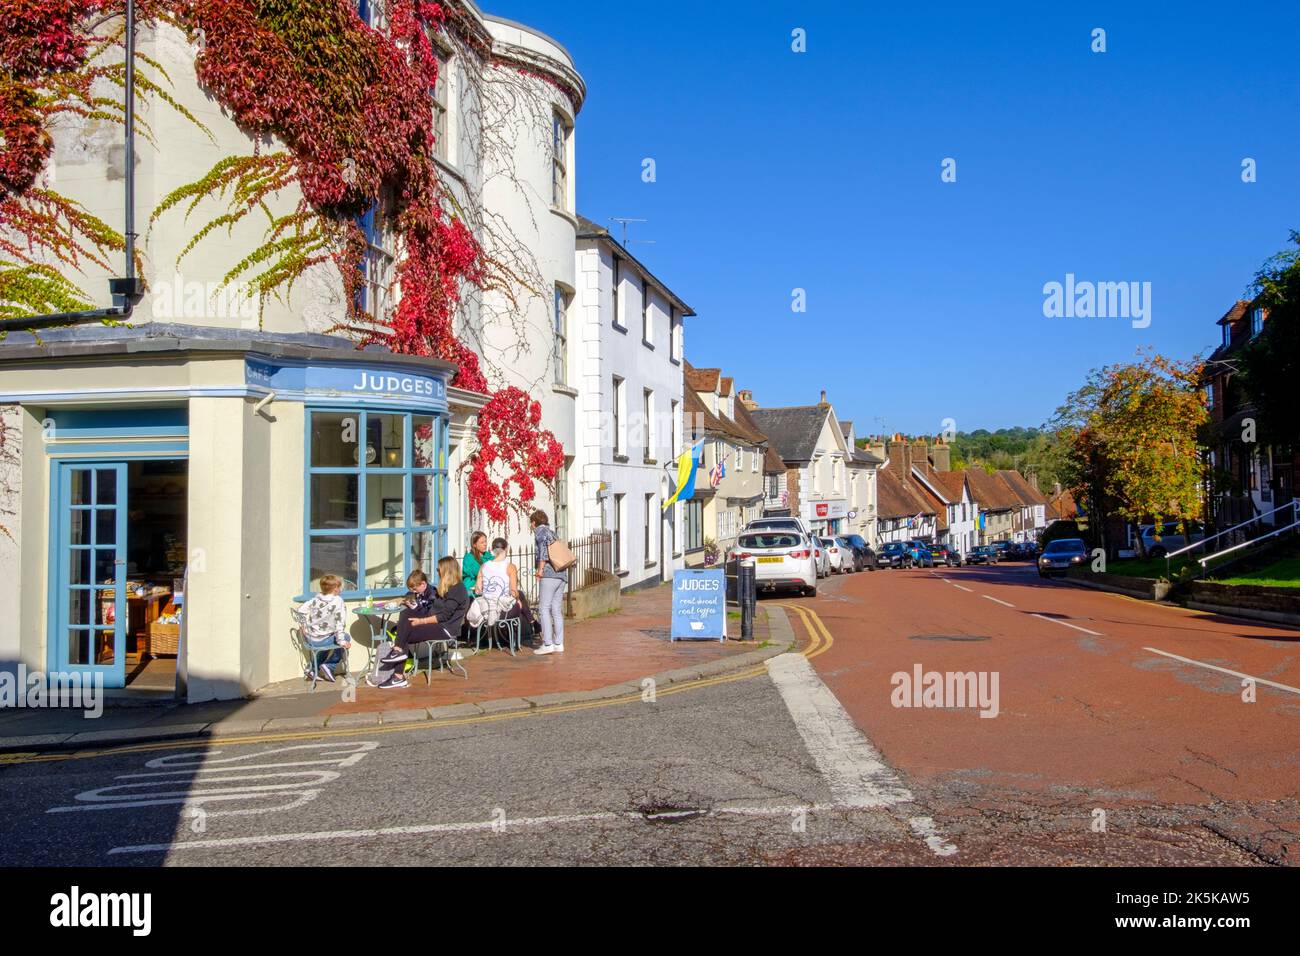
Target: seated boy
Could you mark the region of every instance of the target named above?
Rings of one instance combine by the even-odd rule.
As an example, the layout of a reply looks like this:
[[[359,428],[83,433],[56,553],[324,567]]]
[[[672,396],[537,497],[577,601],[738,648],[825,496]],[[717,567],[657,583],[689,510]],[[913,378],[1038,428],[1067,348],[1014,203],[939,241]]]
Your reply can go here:
[[[311,648],[331,648],[328,654],[319,655],[319,677],[330,682],[335,680],[332,669],[342,659],[344,651],[352,645],[346,629],[346,607],[340,595],[344,581],[336,575],[326,574],[320,580],[320,592],[299,607],[299,614],[303,622],[303,636]]]

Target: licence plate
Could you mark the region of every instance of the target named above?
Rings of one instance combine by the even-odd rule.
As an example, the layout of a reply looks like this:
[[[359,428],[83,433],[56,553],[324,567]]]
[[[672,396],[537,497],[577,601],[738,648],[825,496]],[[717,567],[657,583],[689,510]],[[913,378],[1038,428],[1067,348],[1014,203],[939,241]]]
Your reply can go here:
[[[783,558],[776,556],[764,556],[757,559],[759,563],[782,563]]]

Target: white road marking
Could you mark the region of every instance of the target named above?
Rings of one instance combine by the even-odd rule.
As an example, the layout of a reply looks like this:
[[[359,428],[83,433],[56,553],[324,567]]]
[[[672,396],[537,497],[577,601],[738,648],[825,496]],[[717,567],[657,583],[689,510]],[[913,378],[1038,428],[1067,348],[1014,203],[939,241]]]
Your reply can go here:
[[[817,675],[807,658],[800,654],[786,653],[767,660],[766,666],[789,711],[810,755],[825,779],[837,803],[853,807],[884,807],[913,800],[913,796],[857,727],[839,702]]]
[[[1213,665],[1150,647],[1144,647],[1145,650],[1189,664],[1217,671],[1243,679],[1248,679],[1254,682],[1292,693],[1300,694],[1300,688],[1298,688]]]
[[[391,827],[282,833],[224,838],[210,838],[163,843],[121,846],[110,849],[108,855],[169,852],[196,849],[225,849],[249,846],[263,846],[343,840],[359,840],[441,833],[465,833],[504,832],[508,830],[621,821],[636,823],[648,823],[687,817],[702,818],[728,816],[789,818],[795,813],[852,812],[863,808],[832,803],[782,806],[739,806],[715,808],[699,811],[672,811],[647,815],[632,811],[609,811],[535,817],[502,817],[494,820],[423,824]],[[930,817],[912,817],[907,820],[910,827],[937,855],[946,856],[957,852],[956,848],[941,839]]]
[[[968,593],[973,593],[973,589],[963,586],[959,584],[953,583],[953,586]]]
[[[1033,613],[1032,616],[1051,622],[1075,629],[1093,636],[1106,636],[1102,634],[1062,620],[1037,613]]]
[[[787,653],[768,660],[766,666],[789,711],[810,755],[825,779],[837,804],[850,808],[883,807],[914,803],[914,796],[870,742],[859,730],[838,700],[817,675],[808,659],[801,654]],[[957,849],[941,839],[930,817],[909,817],[908,824],[937,855],[951,855]]]
[[[323,785],[340,778],[342,769],[355,765],[379,746],[368,740],[294,745],[221,758],[221,751],[173,753],[147,761],[144,768],[153,772],[119,774],[113,779],[119,783],[79,792],[72,805],[48,807],[47,813],[81,812],[177,805],[195,809],[209,803],[273,801],[269,805],[206,811],[208,816],[256,815],[294,809],[317,798]],[[273,757],[286,755],[308,758],[300,760],[266,760]]]
[[[950,856],[957,853],[956,846],[944,840],[938,833],[933,818],[926,816],[911,817],[908,822],[914,833],[921,837],[934,853],[939,856]]]
[[[1015,605],[992,596],[988,595],[980,595],[984,598],[991,601],[1010,608],[1014,608]]]

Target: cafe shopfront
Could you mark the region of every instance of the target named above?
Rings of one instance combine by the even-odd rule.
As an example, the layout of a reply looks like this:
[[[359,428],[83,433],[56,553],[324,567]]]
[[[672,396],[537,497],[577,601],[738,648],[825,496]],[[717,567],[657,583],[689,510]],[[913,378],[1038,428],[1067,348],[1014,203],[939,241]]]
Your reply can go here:
[[[235,697],[302,672],[290,638],[290,608],[311,595],[325,573],[343,577],[348,602],[402,594],[411,569],[430,570],[447,550],[454,416],[462,424],[473,408],[454,410],[447,386],[455,368],[437,360],[353,348],[328,336],[256,333],[156,325],[0,345],[0,403],[21,409],[20,535],[0,567],[16,609],[19,654],[30,671],[101,673],[106,687],[166,691],[179,685],[190,701]]]

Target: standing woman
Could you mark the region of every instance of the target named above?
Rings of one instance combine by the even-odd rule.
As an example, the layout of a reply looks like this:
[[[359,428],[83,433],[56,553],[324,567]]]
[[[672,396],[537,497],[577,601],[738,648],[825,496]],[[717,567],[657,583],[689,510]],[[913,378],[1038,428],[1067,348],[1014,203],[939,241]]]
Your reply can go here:
[[[542,645],[533,652],[538,655],[564,652],[563,596],[567,583],[567,571],[557,571],[549,559],[549,546],[559,538],[550,527],[545,511],[537,510],[531,515],[530,522],[534,532],[537,559],[536,576],[539,583],[539,612],[541,619]]]
[[[470,549],[464,556],[461,567],[462,575],[462,582],[465,588],[471,595],[477,591],[478,576],[481,568],[490,558],[487,554],[487,539],[485,533],[481,531],[476,531],[471,536]]]

